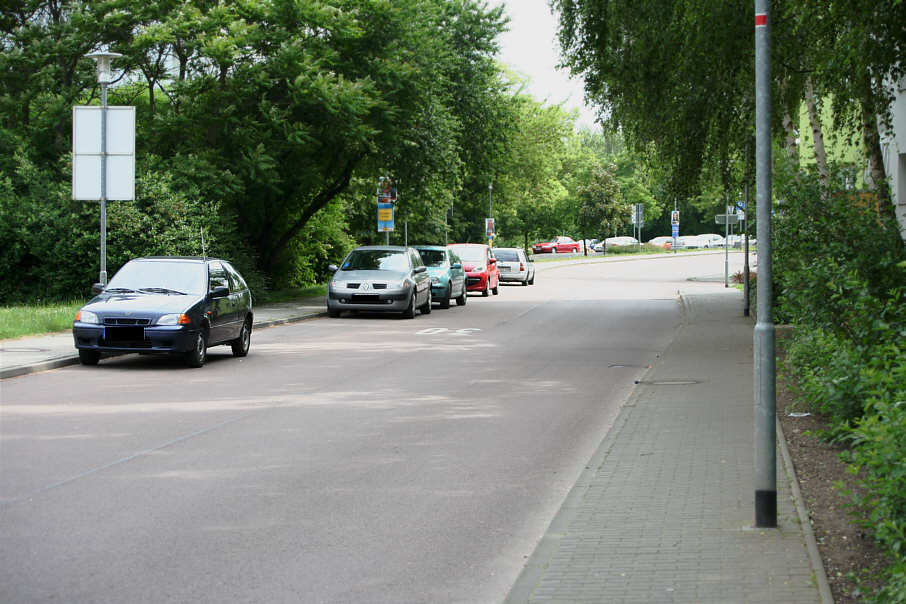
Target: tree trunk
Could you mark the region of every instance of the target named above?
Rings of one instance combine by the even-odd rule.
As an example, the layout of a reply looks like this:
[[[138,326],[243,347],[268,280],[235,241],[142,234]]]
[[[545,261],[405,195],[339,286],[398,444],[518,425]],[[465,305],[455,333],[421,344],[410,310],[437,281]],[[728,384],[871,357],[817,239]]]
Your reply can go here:
[[[785,108],[782,121],[785,134],[784,141],[784,147],[787,156],[794,164],[798,169],[799,163],[799,148],[796,139],[796,133],[794,123],[788,109]]]
[[[879,96],[875,95],[869,77],[864,77],[861,88],[863,97],[860,101],[863,133],[863,140],[866,150],[870,174],[878,199],[878,209],[879,213],[892,219],[896,218],[888,181],[886,176],[877,118],[876,103]]]
[[[822,125],[820,119],[820,112],[818,103],[810,76],[805,81],[805,97],[813,138],[815,159],[817,166],[820,181],[825,192],[829,191],[830,185],[830,177],[827,162],[827,156],[824,144]]]

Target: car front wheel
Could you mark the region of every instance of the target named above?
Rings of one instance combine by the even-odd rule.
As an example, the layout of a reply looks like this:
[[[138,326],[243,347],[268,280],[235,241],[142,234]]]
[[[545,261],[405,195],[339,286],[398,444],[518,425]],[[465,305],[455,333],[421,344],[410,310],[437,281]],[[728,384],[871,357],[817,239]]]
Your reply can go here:
[[[91,366],[96,366],[100,359],[100,352],[95,350],[83,349],[79,349],[79,360],[82,365]]]
[[[457,305],[462,306],[466,305],[467,301],[467,292],[465,284],[463,284],[460,296],[456,298]]]
[[[185,360],[188,366],[195,368],[199,368],[203,366],[206,359],[207,338],[205,333],[203,331],[199,331],[196,335],[192,349],[185,354]]]
[[[409,297],[409,302],[407,307],[404,311],[402,316],[407,319],[411,319],[415,317],[415,303],[416,293],[414,290]]]
[[[439,300],[440,308],[443,309],[448,309],[450,306],[450,301],[452,297],[452,282],[448,286],[445,296]]]
[[[250,317],[247,317],[237,338],[231,342],[232,353],[236,357],[243,357],[247,356],[250,346],[250,336],[252,328],[252,322]]]

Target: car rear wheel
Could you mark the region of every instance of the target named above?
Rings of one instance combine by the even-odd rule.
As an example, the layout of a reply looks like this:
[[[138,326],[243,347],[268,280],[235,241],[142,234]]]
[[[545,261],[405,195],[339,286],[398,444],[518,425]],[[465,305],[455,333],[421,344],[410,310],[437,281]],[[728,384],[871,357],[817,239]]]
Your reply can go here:
[[[494,296],[498,295],[499,291],[499,283],[498,281],[498,285],[491,289]]]
[[[533,285],[534,283],[534,274],[532,274],[531,278],[527,281],[528,285]]]
[[[557,249],[558,248],[554,247],[550,249],[552,254],[557,254]]]
[[[450,306],[450,302],[452,295],[452,284],[449,284],[447,290],[446,295],[439,300],[440,308],[443,309],[448,309]]]
[[[95,366],[98,364],[101,355],[99,351],[86,349],[81,349],[78,351],[80,363],[87,366]]]
[[[203,331],[199,331],[196,335],[195,341],[192,349],[185,354],[185,360],[188,366],[195,368],[199,368],[203,366],[206,359],[207,337]]]
[[[251,317],[247,317],[237,338],[231,342],[232,353],[236,357],[243,357],[247,356],[250,346],[250,336],[252,328],[252,324]]]
[[[490,294],[490,284],[489,279],[487,280],[485,289],[482,292],[482,296],[487,298]]]

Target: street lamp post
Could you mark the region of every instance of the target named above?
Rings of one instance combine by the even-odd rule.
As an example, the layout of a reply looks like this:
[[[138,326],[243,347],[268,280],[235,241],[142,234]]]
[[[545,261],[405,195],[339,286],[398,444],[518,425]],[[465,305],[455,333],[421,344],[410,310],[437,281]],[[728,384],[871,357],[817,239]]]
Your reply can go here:
[[[97,78],[101,88],[101,136],[100,143],[101,147],[100,154],[101,158],[100,185],[100,269],[99,281],[103,285],[107,285],[106,254],[106,231],[107,213],[106,209],[107,191],[107,87],[111,80],[111,61],[123,55],[117,53],[102,51],[84,55],[89,58],[96,59]]]

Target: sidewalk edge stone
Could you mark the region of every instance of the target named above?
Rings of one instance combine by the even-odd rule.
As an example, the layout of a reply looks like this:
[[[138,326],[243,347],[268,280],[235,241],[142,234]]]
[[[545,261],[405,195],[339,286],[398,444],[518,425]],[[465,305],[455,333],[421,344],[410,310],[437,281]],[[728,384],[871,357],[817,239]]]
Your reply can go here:
[[[778,442],[787,476],[790,484],[791,493],[797,510],[812,568],[814,573],[820,597],[824,604],[834,604],[834,600],[823,563],[812,528],[807,508],[803,500],[798,481],[779,418],[775,418]]]

